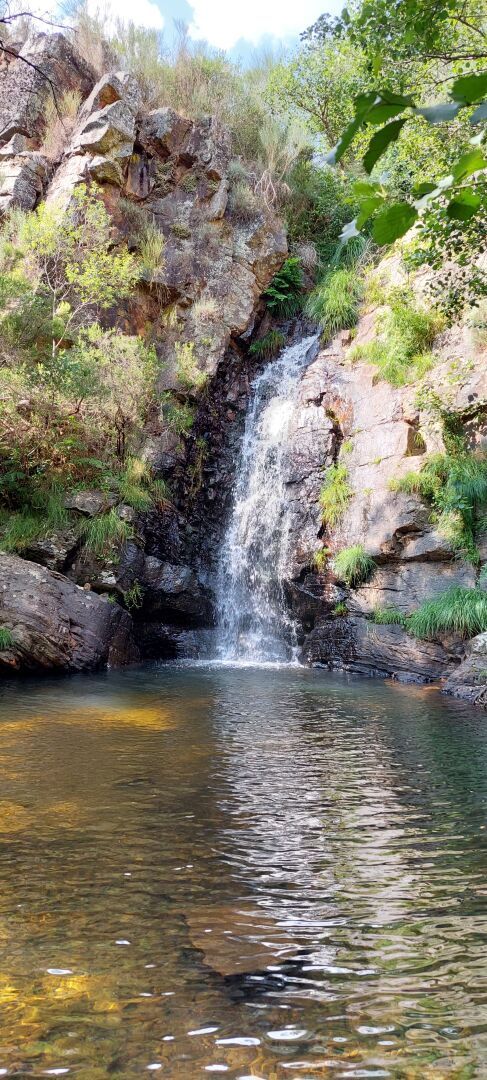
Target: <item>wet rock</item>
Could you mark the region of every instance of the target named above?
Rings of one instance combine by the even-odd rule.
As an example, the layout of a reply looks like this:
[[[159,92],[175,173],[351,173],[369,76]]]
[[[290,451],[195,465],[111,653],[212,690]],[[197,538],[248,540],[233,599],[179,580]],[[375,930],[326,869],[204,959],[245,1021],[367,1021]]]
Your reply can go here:
[[[131,617],[119,607],[74,584],[66,578],[39,565],[16,556],[0,555],[0,624],[11,630],[14,644],[7,652],[0,654],[0,666],[16,670],[45,670],[88,671],[105,666],[126,663],[139,657],[133,638]]]
[[[362,618],[338,618],[318,624],[305,641],[303,647],[303,656],[308,662],[323,664],[329,667],[336,667],[367,675],[392,676],[402,679],[412,678],[419,681],[435,681],[447,675],[454,665],[459,662],[460,645],[456,649],[448,650],[438,643],[420,641],[408,636],[400,626],[376,625]]]
[[[445,692],[461,699],[487,708],[487,631],[471,639],[466,648],[466,656],[460,665],[450,675],[443,687]]]
[[[375,609],[395,608],[408,615],[420,606],[424,601],[435,597],[454,586],[473,588],[476,583],[476,575],[472,566],[461,562],[439,563],[433,566],[429,563],[399,563],[379,567],[368,582],[361,586],[352,593],[348,601],[350,610],[357,614],[371,614]]]
[[[206,590],[193,570],[188,566],[175,565],[168,562],[163,562],[153,556],[146,556],[141,581],[145,591],[144,598],[144,607],[149,606],[153,616],[163,615],[169,619],[188,620],[194,623],[207,620],[210,613],[210,606]]]
[[[24,558],[39,563],[51,570],[63,572],[75,554],[80,542],[77,532],[73,528],[68,528],[57,531],[30,544],[23,554]]]

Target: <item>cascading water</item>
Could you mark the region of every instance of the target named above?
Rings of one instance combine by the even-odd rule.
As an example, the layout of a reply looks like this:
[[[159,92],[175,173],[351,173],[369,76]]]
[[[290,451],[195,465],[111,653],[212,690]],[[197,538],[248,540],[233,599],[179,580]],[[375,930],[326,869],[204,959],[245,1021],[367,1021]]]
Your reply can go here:
[[[309,337],[283,351],[280,356],[269,364],[255,381],[247,415],[236,483],[233,509],[221,552],[217,588],[217,608],[218,614],[217,651],[220,659],[227,662],[259,663],[290,661],[295,651],[294,625],[287,610],[283,586],[288,535],[285,472],[287,437],[296,403],[296,393],[301,374],[314,355],[317,342],[316,337]]]

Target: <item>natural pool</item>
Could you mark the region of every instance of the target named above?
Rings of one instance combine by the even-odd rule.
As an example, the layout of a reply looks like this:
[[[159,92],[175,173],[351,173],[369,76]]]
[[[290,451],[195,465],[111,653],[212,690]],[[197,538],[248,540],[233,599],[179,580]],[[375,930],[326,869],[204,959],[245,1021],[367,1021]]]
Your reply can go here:
[[[291,1080],[321,1077],[487,1077],[485,798],[487,769],[487,717],[425,689],[354,679],[305,669],[155,667],[88,677],[4,685],[0,703],[0,950],[0,1074],[15,1077],[64,1076],[82,1078],[163,1076],[183,1079],[210,1076]]]

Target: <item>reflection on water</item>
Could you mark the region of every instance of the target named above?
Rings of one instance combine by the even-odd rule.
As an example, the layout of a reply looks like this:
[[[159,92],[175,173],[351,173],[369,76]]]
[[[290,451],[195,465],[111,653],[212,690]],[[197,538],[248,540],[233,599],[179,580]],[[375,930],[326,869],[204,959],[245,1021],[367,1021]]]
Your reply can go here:
[[[97,677],[8,685],[0,699],[0,951],[0,1075],[16,1077],[65,1076],[88,1079],[158,1075],[186,1080],[213,1074],[246,1080],[304,1080],[317,1077],[471,1078],[487,1076],[485,812],[487,745],[486,718],[427,690],[354,680],[310,671],[158,667]]]

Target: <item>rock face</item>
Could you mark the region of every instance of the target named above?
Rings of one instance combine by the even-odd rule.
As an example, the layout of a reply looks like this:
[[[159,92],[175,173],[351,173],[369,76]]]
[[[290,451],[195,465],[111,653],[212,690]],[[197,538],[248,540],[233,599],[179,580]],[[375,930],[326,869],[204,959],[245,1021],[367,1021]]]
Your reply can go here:
[[[16,556],[0,555],[0,624],[11,632],[13,645],[0,653],[0,667],[9,670],[40,670],[89,671],[106,665],[114,666],[138,659],[138,652],[133,639],[131,616],[118,606],[74,584],[66,578],[39,565]]]

